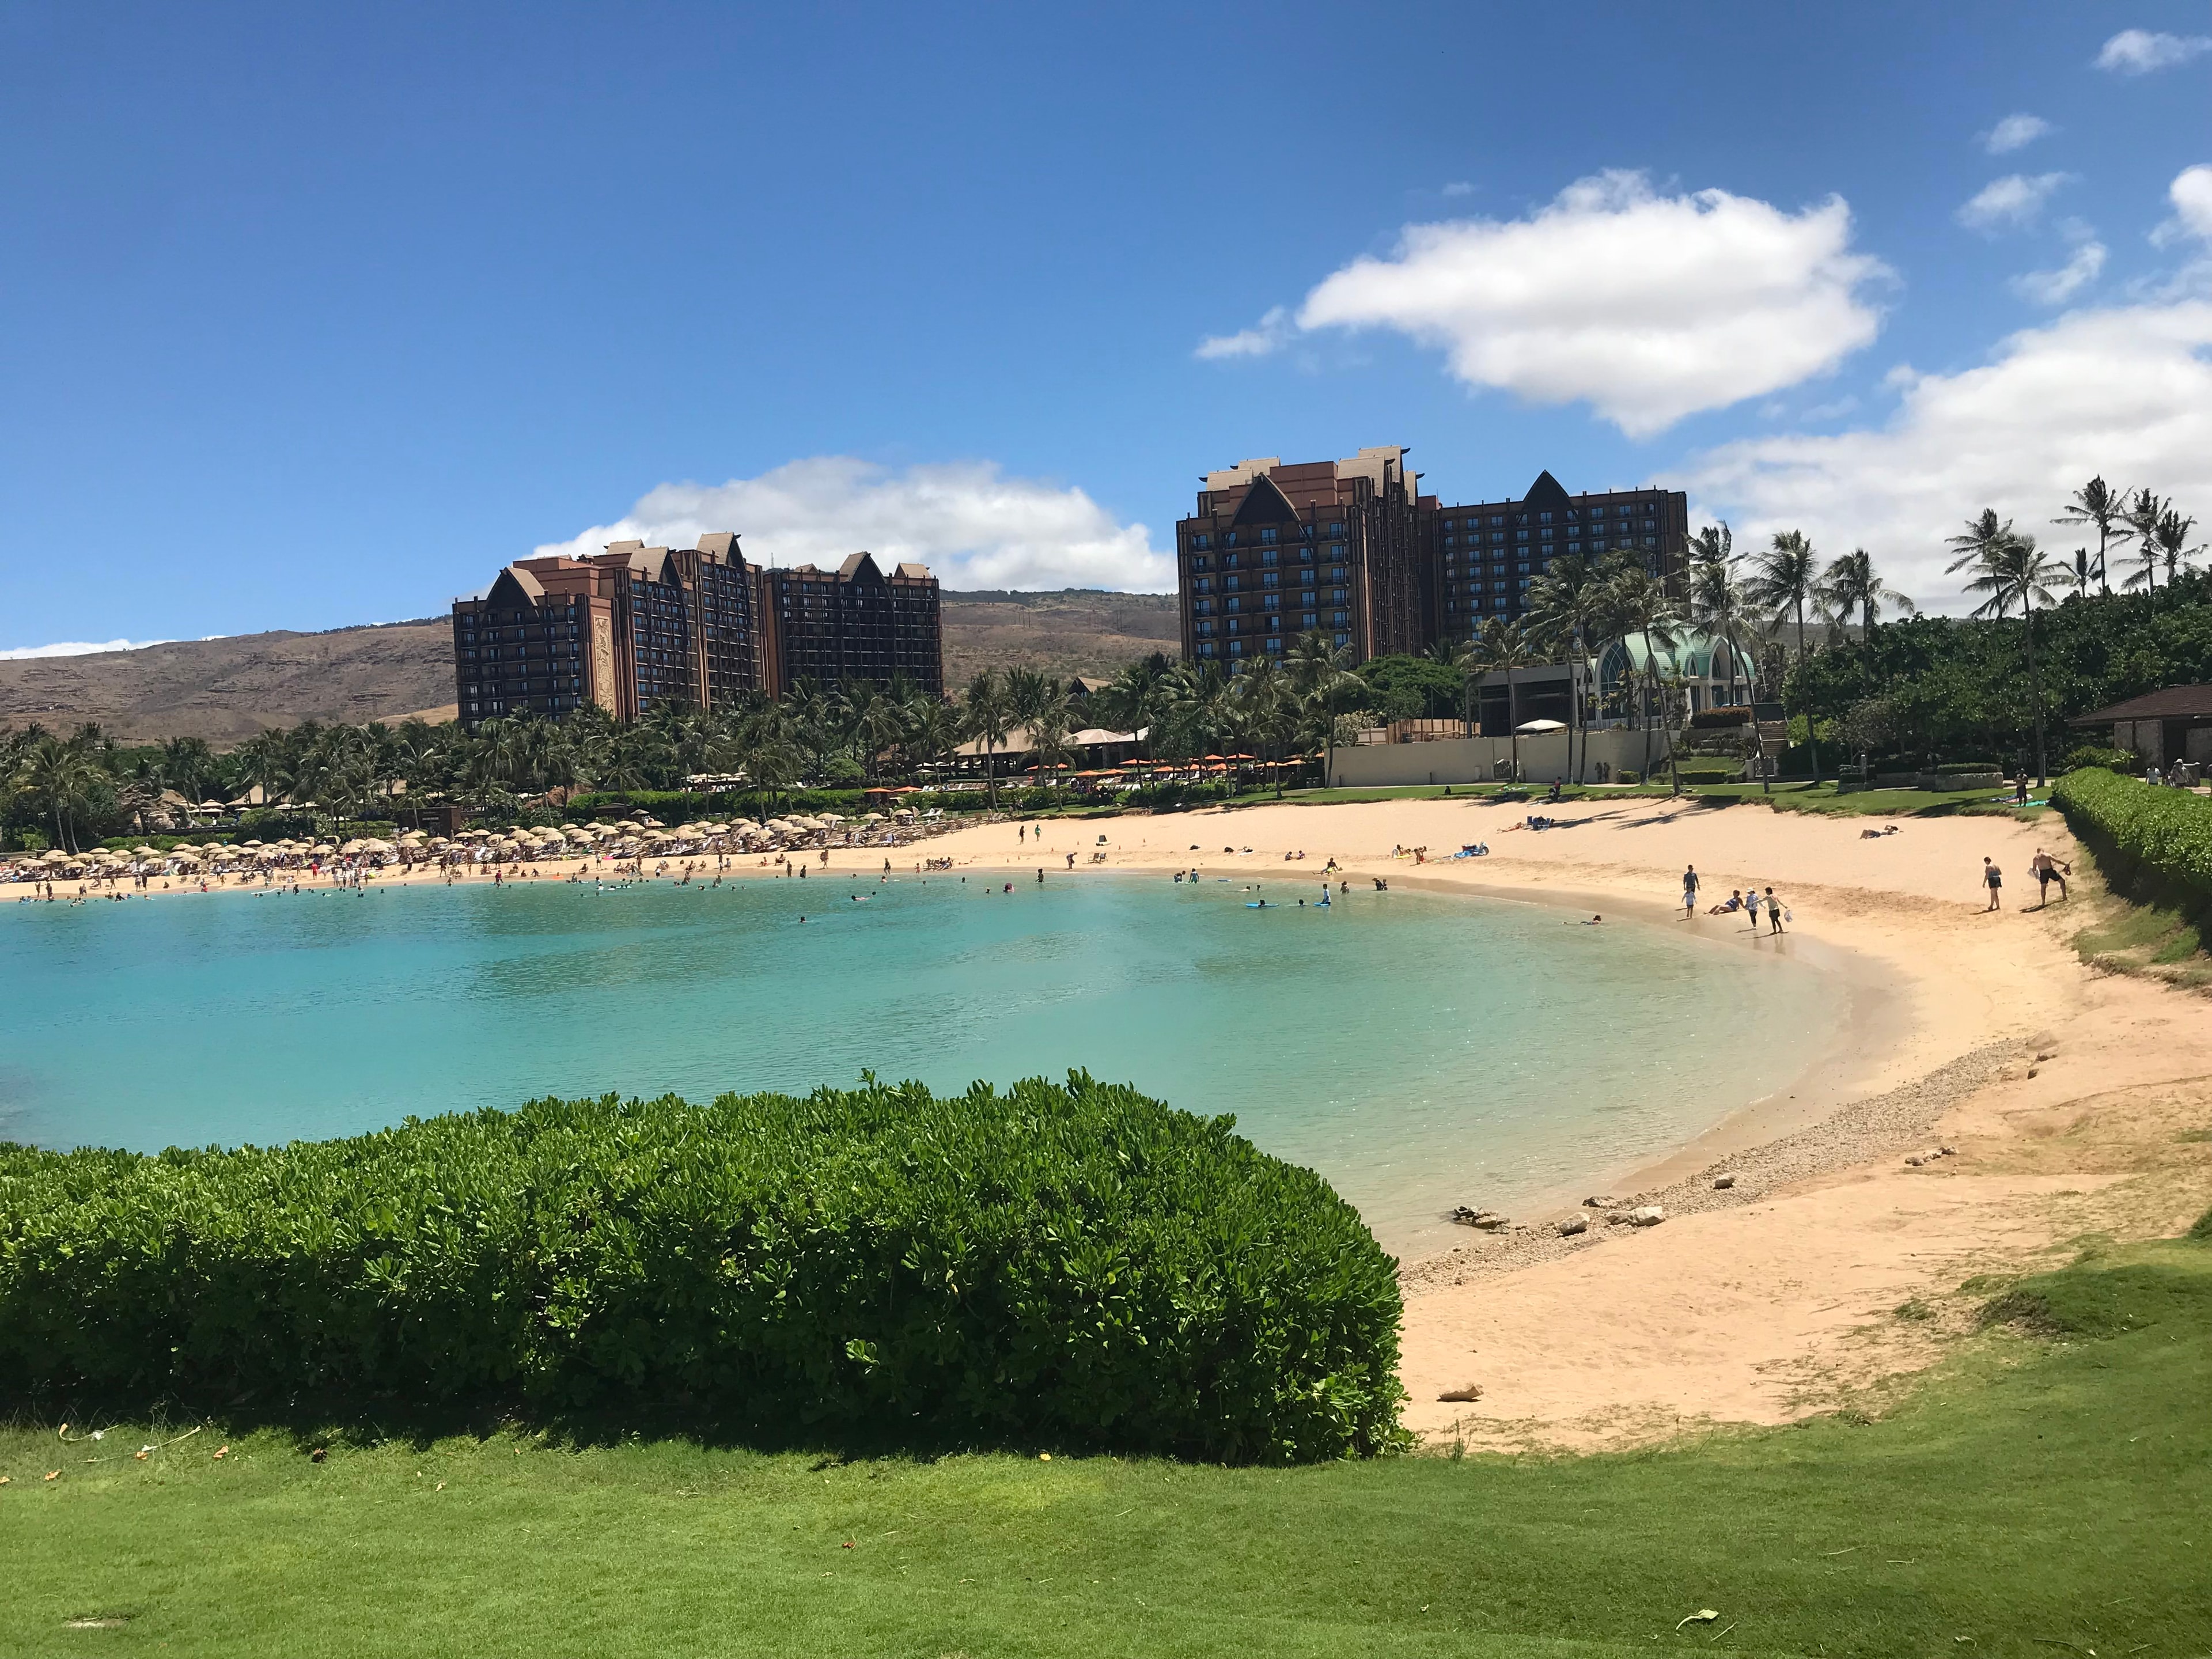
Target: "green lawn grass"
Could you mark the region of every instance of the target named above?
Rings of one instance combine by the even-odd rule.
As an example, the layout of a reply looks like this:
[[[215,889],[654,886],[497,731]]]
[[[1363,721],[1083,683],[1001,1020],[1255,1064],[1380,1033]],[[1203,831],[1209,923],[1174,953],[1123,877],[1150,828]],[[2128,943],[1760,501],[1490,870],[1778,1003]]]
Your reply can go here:
[[[1241,1470],[1099,1458],[848,1462],[660,1441],[565,1448],[519,1434],[421,1444],[334,1445],[321,1465],[292,1437],[262,1431],[221,1443],[214,1428],[135,1462],[143,1427],[62,1445],[51,1428],[0,1433],[0,1653],[131,1652],[181,1656],[793,1656],[1358,1655],[1434,1656],[1705,1652],[1830,1655],[2204,1654],[2212,1624],[2212,1245],[2175,1241],[2118,1250],[2003,1290],[1993,1306],[2008,1318],[1878,1420],[1831,1417],[1794,1429],[1711,1434],[1662,1450],[1586,1457],[1421,1456],[1291,1470]],[[1675,1627],[1705,1607],[1718,1620]]]

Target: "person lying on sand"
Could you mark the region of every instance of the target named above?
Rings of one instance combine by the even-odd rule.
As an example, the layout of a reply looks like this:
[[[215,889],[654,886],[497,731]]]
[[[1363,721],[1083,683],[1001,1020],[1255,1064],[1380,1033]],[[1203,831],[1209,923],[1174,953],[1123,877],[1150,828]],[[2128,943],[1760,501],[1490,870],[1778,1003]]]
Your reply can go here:
[[[1709,908],[1707,914],[1711,915],[1719,915],[1735,913],[1743,908],[1743,898],[1741,890],[1733,890],[1729,900]]]

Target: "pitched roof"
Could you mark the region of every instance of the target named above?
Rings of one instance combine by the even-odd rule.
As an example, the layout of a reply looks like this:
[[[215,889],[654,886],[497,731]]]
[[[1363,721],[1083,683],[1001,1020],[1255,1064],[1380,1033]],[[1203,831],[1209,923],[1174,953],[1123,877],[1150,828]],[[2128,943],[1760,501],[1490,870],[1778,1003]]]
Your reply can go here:
[[[868,579],[879,582],[883,580],[880,569],[875,563],[871,554],[864,550],[848,556],[839,567],[838,574],[841,580],[852,580],[860,579],[863,570],[866,571]]]
[[[1298,517],[1297,509],[1272,477],[1263,474],[1255,478],[1231,522],[1236,525],[1296,522]]]
[[[1548,470],[1541,471],[1529,487],[1523,499],[1524,505],[1533,507],[1564,508],[1567,503],[1567,493]]]
[[[2074,717],[2068,723],[2075,726],[2110,723],[2116,720],[2199,717],[2212,717],[2212,684],[2166,688],[2095,711]]]

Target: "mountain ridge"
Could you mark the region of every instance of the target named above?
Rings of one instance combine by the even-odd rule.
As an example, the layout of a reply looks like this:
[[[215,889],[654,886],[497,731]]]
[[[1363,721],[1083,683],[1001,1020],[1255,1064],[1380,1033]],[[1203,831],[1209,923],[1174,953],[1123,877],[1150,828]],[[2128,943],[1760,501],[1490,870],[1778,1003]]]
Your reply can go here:
[[[453,690],[449,621],[436,617],[312,631],[287,629],[146,646],[133,650],[0,660],[0,727],[36,724],[63,732],[90,720],[128,742],[197,736],[219,746],[233,744],[260,731],[302,722],[452,717]],[[1175,596],[1086,589],[944,591],[946,684],[957,690],[983,668],[1024,666],[1061,676],[1103,676],[1152,651],[1176,653],[1179,637]]]

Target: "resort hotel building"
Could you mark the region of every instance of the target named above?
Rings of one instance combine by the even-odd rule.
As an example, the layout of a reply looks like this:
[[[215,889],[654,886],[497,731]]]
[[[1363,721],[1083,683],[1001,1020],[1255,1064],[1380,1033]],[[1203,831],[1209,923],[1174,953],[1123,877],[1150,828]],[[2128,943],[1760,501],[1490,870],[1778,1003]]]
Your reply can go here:
[[[592,704],[627,722],[666,705],[708,710],[756,689],[781,695],[802,678],[833,684],[905,677],[931,696],[942,694],[943,673],[939,583],[924,566],[902,562],[887,575],[867,552],[854,554],[833,572],[806,565],[775,570],[749,564],[732,532],[709,532],[691,550],[618,541],[597,556],[529,558],[507,566],[487,588],[453,602],[458,714],[465,726],[527,713],[555,717]]]
[[[1406,446],[1364,448],[1349,459],[1290,465],[1266,457],[1204,476],[1194,514],[1177,523],[1177,559],[1183,659],[1226,661],[1285,651],[1286,640],[1318,628],[1360,661],[1381,654],[1419,652],[1442,640],[1470,641],[1489,617],[1516,619],[1526,610],[1530,584],[1558,556],[1631,551],[1670,582],[1682,571],[1688,537],[1686,495],[1656,488],[1570,494],[1546,471],[1521,497],[1447,507],[1418,489],[1421,475],[1407,471]]]

